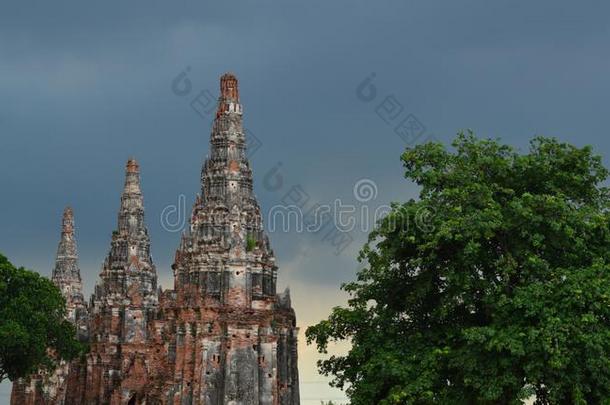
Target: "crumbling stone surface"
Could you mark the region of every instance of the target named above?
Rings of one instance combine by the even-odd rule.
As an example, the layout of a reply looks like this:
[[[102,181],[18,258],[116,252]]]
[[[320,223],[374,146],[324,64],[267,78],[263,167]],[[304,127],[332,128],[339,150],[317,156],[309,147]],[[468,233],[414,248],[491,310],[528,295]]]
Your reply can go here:
[[[297,326],[288,288],[281,295],[276,294],[277,265],[267,237],[263,229],[260,208],[252,190],[252,173],[246,155],[246,146],[237,79],[232,73],[221,76],[219,102],[210,140],[210,154],[204,163],[201,176],[201,193],[194,204],[188,231],[182,235],[173,266],[175,289],[164,291],[158,289],[156,271],[150,255],[150,242],[145,224],[138,163],[132,159],[127,162],[125,186],[121,199],[117,230],[113,232],[110,251],[103,265],[98,284],[87,308],[83,302],[78,266],[65,257],[76,258],[76,245],[63,248],[65,229],[73,229],[73,222],[65,220],[60,247],[62,268],[52,276],[74,310],[69,316],[79,327],[79,334],[90,341],[91,349],[86,359],[62,365],[50,379],[34,375],[28,385],[24,380],[13,385],[12,404],[177,404],[286,405],[299,404],[299,385],[297,363]]]

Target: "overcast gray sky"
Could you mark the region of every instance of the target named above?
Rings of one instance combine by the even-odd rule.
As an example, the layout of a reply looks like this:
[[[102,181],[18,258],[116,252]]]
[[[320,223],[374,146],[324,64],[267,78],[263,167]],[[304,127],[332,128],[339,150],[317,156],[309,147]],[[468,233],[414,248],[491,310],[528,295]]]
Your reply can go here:
[[[353,196],[354,185],[361,179],[374,182],[378,192],[366,204],[370,209],[418,195],[415,187],[404,180],[399,155],[408,142],[393,131],[402,120],[413,116],[426,130],[415,142],[432,137],[448,143],[459,129],[472,128],[479,136],[496,137],[523,149],[534,134],[553,136],[579,145],[590,144],[608,160],[610,153],[608,101],[610,86],[610,6],[606,2],[536,1],[362,1],[354,0],[312,1],[175,2],[149,1],[120,2],[0,2],[0,191],[0,250],[15,263],[50,275],[57,243],[62,210],[67,203],[74,207],[82,273],[87,294],[91,293],[115,227],[125,161],[132,155],[139,159],[153,255],[162,284],[171,288],[171,262],[180,234],[164,230],[160,220],[163,209],[185,195],[188,210],[198,189],[201,164],[208,150],[209,118],[200,116],[189,104],[204,89],[217,94],[219,75],[233,70],[239,79],[246,126],[262,144],[252,156],[256,192],[266,213],[297,185],[309,196],[309,203],[331,203],[336,199],[362,206]],[[290,284],[301,331],[344,301],[338,285],[354,277],[357,266],[355,257],[365,238],[365,232],[351,231],[352,243],[340,252],[321,234],[281,233],[278,229],[270,235],[280,266],[278,288]],[[326,389],[315,369],[316,352],[301,340],[300,357],[302,397],[316,404],[323,398],[342,398],[342,393]],[[172,80],[187,70],[192,92],[181,96],[172,91]],[[376,94],[358,92],[358,86],[370,75]],[[264,183],[278,173],[282,183]],[[6,383],[0,401],[8,400]]]

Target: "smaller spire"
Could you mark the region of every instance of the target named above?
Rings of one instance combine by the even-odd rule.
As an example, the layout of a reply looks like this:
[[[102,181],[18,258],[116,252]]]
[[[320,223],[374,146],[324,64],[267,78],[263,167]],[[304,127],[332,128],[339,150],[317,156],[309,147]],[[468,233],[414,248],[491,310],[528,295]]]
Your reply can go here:
[[[112,234],[110,249],[102,267],[100,289],[96,290],[92,299],[94,306],[105,305],[114,305],[111,296],[119,295],[126,299],[131,299],[128,291],[133,285],[137,285],[140,297],[145,296],[146,305],[156,303],[156,275],[150,252],[150,241],[144,221],[144,213],[143,198],[140,186],[140,172],[138,162],[133,158],[129,158],[126,163],[125,170],[125,186],[120,198],[121,202],[118,214],[118,221],[117,228]]]
[[[62,224],[61,237],[57,252],[56,261],[56,268],[54,271],[64,272],[68,270],[72,271],[73,269],[72,262],[76,263],[77,255],[77,250],[74,235],[74,217],[72,208],[68,206],[64,210],[62,218]],[[63,266],[63,262],[68,262],[70,266]]]
[[[72,208],[66,207],[63,212],[62,223],[61,238],[58,246],[55,266],[52,272],[52,280],[61,290],[68,303],[69,309],[74,305],[83,303],[80,271],[78,265],[78,258],[76,242],[74,235],[74,217]]]

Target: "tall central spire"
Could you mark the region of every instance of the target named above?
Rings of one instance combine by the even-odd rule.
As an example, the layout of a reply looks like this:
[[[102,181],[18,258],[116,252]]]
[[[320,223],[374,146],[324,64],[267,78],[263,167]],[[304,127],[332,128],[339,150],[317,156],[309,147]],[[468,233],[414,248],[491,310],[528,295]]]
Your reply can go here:
[[[267,238],[263,231],[260,208],[253,192],[252,172],[246,154],[246,142],[242,119],[242,107],[239,101],[238,79],[231,73],[226,73],[220,79],[220,92],[217,111],[210,137],[210,154],[203,164],[201,178],[201,190],[202,196],[198,196],[194,205],[190,223],[189,234],[183,236],[174,267],[176,288],[180,295],[192,288],[208,290],[206,296],[217,298],[222,302],[246,307],[254,300],[275,296],[275,260]],[[245,286],[233,287],[234,283],[242,283],[243,270],[235,270],[240,279],[234,282],[227,269],[218,266],[224,262],[233,269],[251,265],[253,294]],[[198,265],[198,270],[202,275],[197,280],[185,275],[194,264],[188,263],[191,259],[199,262],[204,258],[205,265]]]
[[[217,112],[210,137],[210,154],[203,165],[201,178],[202,196],[197,198],[192,211],[189,232],[183,235],[173,267],[175,283],[175,304],[182,309],[181,316],[194,335],[180,331],[180,342],[185,342],[190,334],[196,338],[188,347],[193,349],[182,356],[186,359],[203,358],[196,351],[197,346],[204,347],[203,360],[199,369],[191,367],[192,361],[176,363],[175,370],[182,400],[190,404],[189,398],[198,393],[190,387],[205,387],[205,394],[210,403],[277,404],[299,404],[297,357],[297,332],[295,316],[287,293],[281,296],[276,295],[277,268],[273,252],[263,228],[260,209],[252,189],[252,174],[246,155],[246,144],[237,78],[228,72],[221,77]],[[192,328],[192,319],[197,319],[199,324]]]
[[[246,155],[246,141],[242,121],[242,107],[239,101],[238,79],[231,73],[225,73],[220,80],[220,94],[217,111],[210,138],[210,155],[204,164],[202,170],[202,194],[204,200],[211,200],[231,205],[238,200],[247,203],[255,203],[252,191],[252,174]]]

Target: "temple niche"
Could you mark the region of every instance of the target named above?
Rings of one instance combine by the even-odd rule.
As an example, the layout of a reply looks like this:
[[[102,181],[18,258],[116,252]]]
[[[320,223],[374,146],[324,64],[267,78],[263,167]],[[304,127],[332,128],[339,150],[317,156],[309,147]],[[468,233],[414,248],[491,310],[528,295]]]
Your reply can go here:
[[[140,182],[140,166],[134,158],[126,163],[124,188],[121,196],[116,230],[112,232],[109,252],[102,266],[99,280],[88,304],[84,300],[77,260],[72,211],[65,211],[53,280],[67,299],[69,317],[77,326],[79,338],[90,342],[90,351],[84,359],[62,364],[54,373],[36,375],[14,383],[11,404],[171,404],[294,405],[300,403],[297,361],[297,329],[288,289],[278,295],[276,290],[277,268],[273,251],[263,228],[261,211],[253,191],[252,172],[246,156],[246,144],[237,78],[230,73],[220,78],[220,96],[210,138],[210,154],[202,166],[200,192],[196,198],[187,232],[182,235],[173,265],[174,289],[164,291],[157,286],[157,272],[151,256],[149,235],[144,220],[144,205]]]

